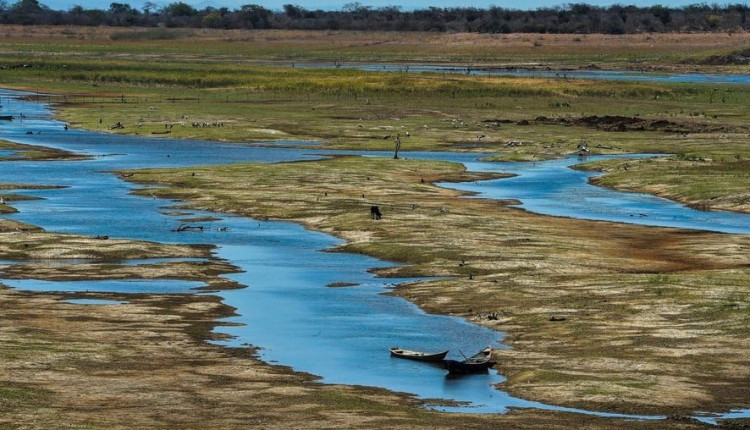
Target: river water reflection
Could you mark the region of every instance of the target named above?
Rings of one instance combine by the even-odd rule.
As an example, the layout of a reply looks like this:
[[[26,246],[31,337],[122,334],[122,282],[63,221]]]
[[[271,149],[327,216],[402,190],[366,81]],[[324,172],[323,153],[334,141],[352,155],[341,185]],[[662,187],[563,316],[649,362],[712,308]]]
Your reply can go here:
[[[521,201],[520,208],[540,214],[575,218],[619,222],[643,225],[703,230],[729,233],[750,234],[750,216],[746,214],[716,211],[702,211],[689,208],[681,204],[647,194],[622,192],[588,185],[589,178],[602,173],[570,169],[573,165],[610,158],[614,156],[596,156],[580,157],[573,155],[563,159],[541,162],[469,163],[468,168],[477,171],[503,172],[517,176],[504,179],[455,184],[451,183],[439,184],[442,186],[476,193],[476,197],[496,199],[517,199]],[[641,158],[646,155],[619,155],[618,158]]]
[[[16,100],[3,102],[3,109],[25,112],[25,120],[0,124],[0,138],[20,143],[49,146],[92,155],[91,160],[50,162],[4,161],[0,166],[0,182],[62,185],[66,188],[18,191],[45,199],[13,202],[19,213],[6,216],[53,231],[147,240],[170,243],[205,243],[218,245],[216,255],[239,267],[244,272],[228,276],[248,288],[216,293],[239,314],[226,322],[236,323],[218,329],[233,336],[226,346],[259,345],[261,358],[320,376],[324,382],[374,386],[412,393],[424,399],[441,398],[465,403],[438,409],[483,412],[502,412],[511,407],[530,407],[602,414],[555,407],[514,398],[493,387],[504,379],[495,372],[458,379],[446,378],[444,369],[389,357],[389,346],[428,350],[451,349],[451,357],[460,358],[459,351],[469,354],[489,344],[501,349],[502,334],[452,317],[428,315],[409,302],[383,294],[393,284],[411,280],[375,278],[368,270],[390,264],[360,255],[324,252],[339,243],[338,239],[285,222],[266,222],[233,216],[191,210],[190,217],[214,216],[220,219],[205,223],[209,228],[202,232],[174,233],[181,220],[165,208],[169,201],[131,196],[134,187],[107,171],[118,169],[189,166],[247,161],[272,162],[319,158],[331,153],[312,148],[304,149],[280,148],[122,136],[63,129],[62,124],[52,120],[46,106]],[[78,283],[1,280],[10,287],[42,291],[88,291],[182,293],[198,286],[185,281],[145,282],[98,282]],[[444,159],[465,163],[472,170],[498,170],[498,164],[477,162],[474,154],[409,153],[409,157]],[[469,185],[469,187],[502,188],[501,182]],[[350,288],[327,287],[336,283],[357,284]],[[592,188],[583,181],[579,186]]]

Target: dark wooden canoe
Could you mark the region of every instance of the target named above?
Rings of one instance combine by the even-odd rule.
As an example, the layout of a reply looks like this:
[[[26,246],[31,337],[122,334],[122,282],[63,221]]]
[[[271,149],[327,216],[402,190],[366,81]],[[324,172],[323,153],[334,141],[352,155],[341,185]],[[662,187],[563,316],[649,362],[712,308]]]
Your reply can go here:
[[[449,352],[445,351],[436,353],[429,353],[417,351],[408,350],[396,347],[390,348],[390,352],[392,356],[402,358],[420,361],[431,362],[441,362]]]
[[[463,360],[444,360],[445,366],[449,373],[450,374],[465,374],[485,372],[497,363],[491,359],[492,348],[488,346],[480,351],[476,354]]]
[[[0,120],[7,121],[12,121],[13,117],[12,115],[0,115]]]

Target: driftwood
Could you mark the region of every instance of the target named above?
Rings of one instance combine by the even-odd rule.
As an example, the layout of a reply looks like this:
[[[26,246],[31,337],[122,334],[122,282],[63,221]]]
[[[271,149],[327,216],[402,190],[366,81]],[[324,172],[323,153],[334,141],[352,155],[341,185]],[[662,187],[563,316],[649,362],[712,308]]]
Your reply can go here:
[[[178,228],[171,230],[175,232],[194,231],[203,231],[205,227],[201,226],[193,226],[186,224],[181,224]]]

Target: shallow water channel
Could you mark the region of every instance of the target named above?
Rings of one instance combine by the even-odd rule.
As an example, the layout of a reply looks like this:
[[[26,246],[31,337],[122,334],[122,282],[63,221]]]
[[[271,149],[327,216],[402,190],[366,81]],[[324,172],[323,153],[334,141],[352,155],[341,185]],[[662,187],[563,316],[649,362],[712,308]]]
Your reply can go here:
[[[391,264],[361,255],[324,252],[341,240],[290,223],[257,221],[247,218],[196,211],[175,215],[168,201],[130,195],[135,186],[120,180],[111,170],[154,167],[171,167],[252,161],[273,162],[319,158],[331,153],[311,147],[306,149],[135,137],[63,129],[63,124],[52,120],[47,106],[8,98],[12,92],[1,93],[3,113],[24,113],[24,119],[0,122],[0,138],[15,142],[53,147],[91,155],[90,160],[41,162],[7,161],[0,163],[0,182],[59,185],[66,188],[16,191],[43,199],[13,202],[19,213],[4,216],[52,231],[136,239],[170,243],[205,243],[218,245],[215,255],[239,267],[244,272],[228,276],[248,288],[214,293],[238,311],[228,322],[239,323],[217,329],[234,337],[226,346],[253,345],[260,347],[261,359],[320,376],[323,382],[374,386],[411,393],[423,399],[446,399],[460,402],[459,406],[434,406],[443,410],[469,412],[504,412],[510,407],[543,408],[609,416],[618,415],[556,407],[515,398],[493,387],[504,379],[495,372],[453,379],[440,367],[391,358],[387,349],[392,346],[431,351],[451,349],[450,358],[460,358],[460,353],[471,354],[489,344],[502,349],[502,334],[452,317],[426,314],[404,299],[384,295],[392,285],[411,279],[378,279],[367,270]],[[636,194],[614,192],[599,200],[580,202],[583,189],[599,190],[586,184],[587,173],[565,168],[576,160],[531,164],[484,163],[476,161],[477,155],[437,153],[407,153],[408,157],[452,160],[465,163],[472,170],[512,171],[524,179],[528,171],[540,183],[567,183],[574,191],[565,191],[568,200],[583,208],[600,205],[606,199],[608,213],[620,211],[628,222],[633,209],[626,202]],[[56,282],[0,279],[4,285],[25,290],[44,291],[147,293],[191,293],[199,284],[181,280]],[[666,205],[680,226],[724,231],[728,221],[732,232],[750,233],[750,217],[716,222],[712,224],[691,224],[690,216],[704,218],[704,214],[664,200],[649,198],[652,206]],[[504,188],[502,180],[452,186],[483,191],[490,198],[519,198],[526,203],[535,199],[522,193],[534,184],[519,184],[506,195],[493,194]],[[200,223],[210,227],[202,232],[174,232],[182,217],[216,216],[219,220]],[[538,176],[545,166],[567,179],[554,179]],[[573,209],[558,209],[551,214],[579,217]],[[350,288],[330,288],[333,283],[357,284]],[[148,260],[129,264],[150,264]],[[528,210],[538,210],[530,202]],[[638,220],[659,218],[651,215]]]
[[[292,67],[311,68],[340,68],[361,70],[377,72],[414,73],[425,73],[458,74],[477,76],[500,76],[542,78],[630,81],[680,83],[731,84],[750,85],[750,74],[669,73],[650,72],[631,70],[564,69],[538,68],[522,68],[467,65],[463,66],[438,64],[379,64],[331,62],[327,63],[313,62],[311,63],[283,63]]]

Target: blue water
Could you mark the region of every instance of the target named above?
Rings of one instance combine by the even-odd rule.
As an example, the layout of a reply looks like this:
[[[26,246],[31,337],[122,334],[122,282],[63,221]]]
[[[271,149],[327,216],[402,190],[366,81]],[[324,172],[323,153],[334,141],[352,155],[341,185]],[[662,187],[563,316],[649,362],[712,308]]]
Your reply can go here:
[[[244,272],[227,276],[248,288],[214,293],[236,309],[238,315],[227,320],[234,324],[217,329],[234,337],[222,344],[229,346],[250,344],[260,347],[261,358],[320,376],[323,382],[375,386],[412,393],[422,399],[443,398],[467,403],[461,406],[436,408],[453,411],[504,412],[510,407],[529,407],[613,416],[602,413],[562,408],[514,398],[494,387],[504,379],[495,372],[456,379],[447,378],[442,368],[389,357],[388,348],[394,346],[425,350],[451,349],[451,358],[460,358],[459,350],[469,355],[489,344],[501,349],[502,334],[452,317],[426,314],[405,300],[384,294],[396,283],[412,281],[408,279],[380,279],[370,274],[370,269],[391,264],[360,255],[325,252],[342,241],[291,223],[260,221],[223,214],[182,210],[179,216],[169,215],[175,202],[131,196],[134,187],[108,172],[119,169],[189,166],[247,161],[276,162],[318,158],[332,154],[315,148],[298,149],[143,137],[132,137],[64,129],[62,123],[50,119],[46,105],[6,100],[2,106],[25,112],[24,120],[0,124],[0,139],[70,150],[89,155],[89,160],[48,162],[6,161],[0,165],[0,182],[62,185],[66,188],[19,191],[44,199],[13,202],[19,213],[4,216],[54,231],[189,244],[217,244],[215,255],[239,267]],[[570,202],[554,215],[577,216],[575,212],[593,205],[581,193],[600,189],[587,185],[585,173],[566,168],[576,160],[514,165],[478,162],[476,154],[404,153],[407,157],[451,160],[466,164],[469,169],[480,171],[512,171],[522,178],[530,171],[530,183],[515,186],[520,194],[501,198],[521,198],[525,203],[546,199],[526,192],[533,187],[539,195],[551,192],[552,200]],[[193,293],[201,284],[184,280],[132,280],[59,282],[32,280],[1,280],[10,287],[34,291]],[[635,194],[614,192],[606,199],[600,198],[598,203],[612,199],[607,213],[619,211],[628,222],[633,209],[628,202]],[[653,206],[667,205],[685,227],[691,217],[703,218],[704,214],[657,198]],[[204,231],[174,232],[183,217],[216,217],[203,223]],[[503,180],[451,186],[505,189]],[[352,283],[356,287],[340,288],[326,287],[333,283]],[[728,221],[709,225],[709,229],[721,230]],[[738,219],[748,227],[750,216]],[[368,156],[392,156],[385,153],[368,153]],[[564,180],[551,174],[563,171]]]
[[[477,193],[476,197],[496,199],[517,199],[521,201],[520,208],[540,214],[583,219],[610,221],[652,226],[672,227],[729,233],[750,234],[750,216],[746,214],[717,211],[703,211],[691,209],[669,200],[642,193],[627,193],[589,185],[589,179],[602,173],[576,170],[569,167],[584,162],[612,158],[614,156],[592,156],[582,159],[576,155],[562,159],[542,162],[516,162],[472,163],[469,168],[476,171],[501,172],[516,175],[510,178],[459,184],[449,183],[439,184],[444,187]],[[626,155],[617,158],[643,157],[645,155]]]
[[[83,305],[113,305],[126,304],[126,301],[109,300],[101,299],[71,299],[66,301],[67,303]]]
[[[295,63],[293,67],[308,68],[336,68],[405,73],[432,73],[459,74],[475,76],[498,76],[570,79],[582,79],[605,80],[651,82],[722,84],[750,84],[750,74],[660,73],[623,70],[567,70],[563,69],[553,70],[535,70],[531,69],[482,66],[454,66],[421,64],[417,65],[391,64],[377,64],[345,63],[338,66],[333,63]]]
[[[250,344],[261,347],[261,358],[321,376],[324,381],[388,387],[388,381],[382,381],[383,372],[412,382],[399,388],[424,398],[452,398],[483,410],[502,411],[508,406],[489,401],[499,395],[493,387],[503,379],[494,372],[465,379],[465,383],[446,382],[444,369],[432,368],[415,371],[400,361],[392,361],[387,348],[397,345],[428,349],[438,344],[454,350],[475,351],[489,344],[500,347],[501,334],[455,318],[426,315],[407,301],[381,294],[403,279],[377,279],[369,269],[390,264],[360,255],[324,252],[342,241],[291,223],[259,221],[230,215],[170,209],[171,201],[131,196],[134,186],[107,172],[117,169],[201,165],[245,161],[275,162],[319,158],[308,150],[264,148],[253,145],[236,145],[120,136],[63,129],[63,124],[49,119],[49,113],[38,105],[16,102],[2,104],[26,112],[24,121],[0,125],[0,137],[17,142],[49,146],[90,155],[90,160],[45,162],[5,161],[0,170],[0,182],[64,185],[59,189],[17,191],[45,199],[13,202],[19,212],[6,217],[54,231],[187,244],[200,243],[218,245],[216,256],[237,265],[245,273],[230,275],[248,288],[217,293],[240,314],[230,320],[243,325],[219,328],[235,337],[227,346]],[[159,281],[145,280],[54,282],[33,280],[1,280],[5,285],[30,291],[192,293],[200,284],[182,280]],[[183,217],[216,217],[200,224],[206,227],[203,231],[174,232]],[[348,288],[327,288],[330,283],[353,283],[359,286]],[[331,357],[338,357],[337,367],[330,367]],[[366,370],[345,367],[355,363]],[[36,130],[30,136],[24,132],[29,129]],[[166,215],[178,211],[180,216]]]
[[[472,70],[471,75],[482,75],[505,76],[581,79],[651,82],[686,83],[727,84],[750,84],[750,74],[738,74],[734,75],[722,74],[665,73],[657,73],[626,71],[586,70],[534,70],[512,69],[507,70],[501,69]]]
[[[12,288],[28,291],[51,292],[95,292],[127,294],[132,293],[147,293],[158,292],[163,294],[194,293],[196,288],[204,287],[206,285],[199,282],[179,280],[113,280],[101,281],[97,280],[83,281],[47,281],[32,279],[2,279],[2,283]]]

